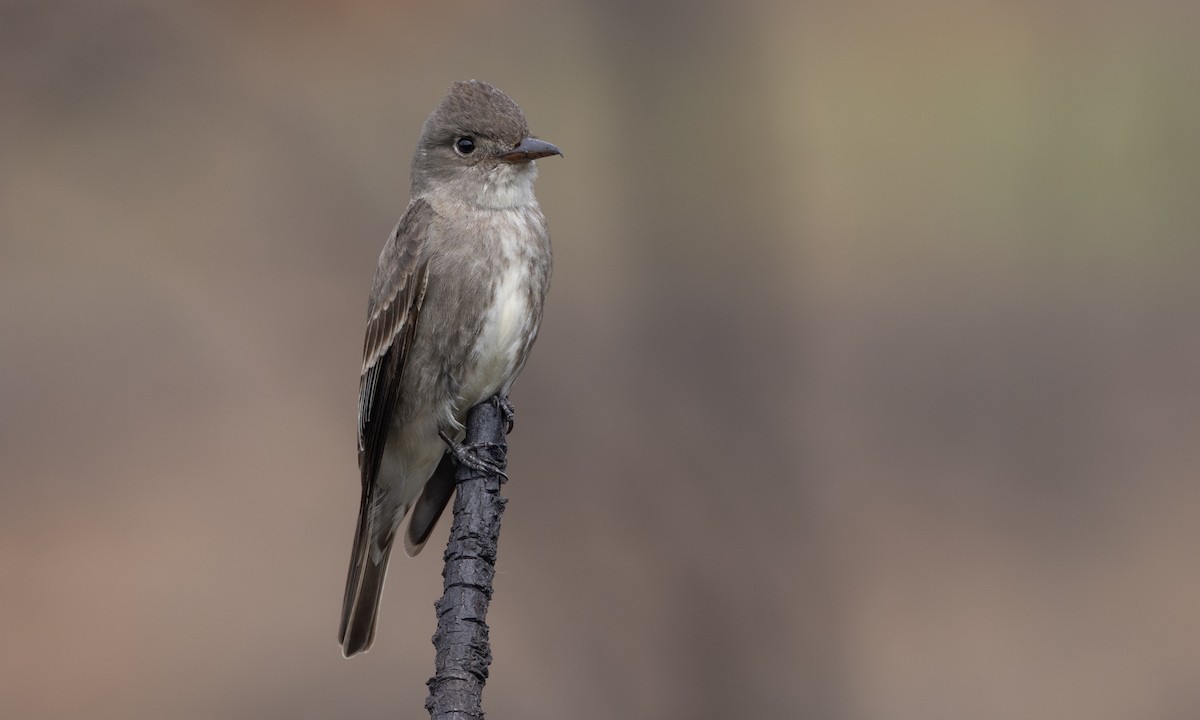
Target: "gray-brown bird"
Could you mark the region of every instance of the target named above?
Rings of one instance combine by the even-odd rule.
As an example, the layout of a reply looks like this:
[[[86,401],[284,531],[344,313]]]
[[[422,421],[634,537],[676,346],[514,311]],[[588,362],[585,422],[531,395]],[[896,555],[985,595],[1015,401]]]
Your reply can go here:
[[[392,545],[404,517],[412,510],[404,541],[408,556],[419,553],[455,488],[450,446],[462,441],[467,410],[495,395],[506,397],[538,333],[551,272],[551,250],[546,221],[533,193],[537,158],[562,154],[554,145],[532,137],[520,107],[504,93],[487,83],[472,81],[455,83],[425,122],[413,159],[411,202],[381,252],[371,291],[360,387],[358,442],[362,497],[338,635],[346,657],[368,649],[374,638],[380,597]]]

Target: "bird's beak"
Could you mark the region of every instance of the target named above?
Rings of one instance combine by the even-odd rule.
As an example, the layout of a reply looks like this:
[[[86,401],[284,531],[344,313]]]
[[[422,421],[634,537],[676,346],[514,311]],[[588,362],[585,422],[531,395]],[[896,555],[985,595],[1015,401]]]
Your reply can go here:
[[[516,146],[510,150],[499,153],[497,157],[503,162],[514,163],[526,162],[553,155],[563,155],[557,147],[550,143],[530,137],[524,139]]]

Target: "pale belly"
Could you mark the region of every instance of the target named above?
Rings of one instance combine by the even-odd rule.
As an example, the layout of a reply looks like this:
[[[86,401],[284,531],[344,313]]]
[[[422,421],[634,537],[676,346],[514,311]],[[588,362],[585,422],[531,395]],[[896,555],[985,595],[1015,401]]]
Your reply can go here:
[[[471,407],[501,391],[507,392],[520,368],[533,320],[529,299],[529,272],[524,263],[513,263],[510,270],[504,274],[497,285],[494,302],[488,310],[460,382],[459,400],[455,409],[460,422],[464,419],[462,415]]]
[[[520,370],[532,318],[529,300],[529,272],[523,264],[513,262],[512,269],[499,280],[493,304],[487,312],[459,385],[459,396],[451,400],[451,407],[440,407],[417,413],[408,423],[393,425],[382,461],[378,481],[386,494],[386,501],[382,496],[375,512],[390,513],[389,523],[397,525],[437,466],[446,448],[438,434],[447,420],[458,427],[449,433],[461,442],[467,410],[499,392],[506,392]]]

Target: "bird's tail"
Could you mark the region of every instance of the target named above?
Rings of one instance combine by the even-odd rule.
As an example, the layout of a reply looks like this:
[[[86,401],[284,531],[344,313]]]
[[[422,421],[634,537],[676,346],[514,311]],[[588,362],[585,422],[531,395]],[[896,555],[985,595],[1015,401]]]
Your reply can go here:
[[[456,466],[450,453],[445,453],[431,477],[425,484],[419,497],[413,507],[405,538],[405,548],[407,556],[414,557],[419,553],[428,540],[433,529],[455,491],[456,485],[455,480]]]
[[[346,658],[369,649],[374,639],[380,599],[395,532],[390,526],[384,534],[373,526],[381,521],[389,521],[373,511],[372,493],[364,491],[349,569],[338,639]]]

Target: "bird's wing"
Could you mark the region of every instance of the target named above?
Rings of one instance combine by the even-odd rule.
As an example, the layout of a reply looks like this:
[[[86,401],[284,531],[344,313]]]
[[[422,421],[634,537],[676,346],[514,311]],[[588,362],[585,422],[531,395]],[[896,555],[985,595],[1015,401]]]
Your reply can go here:
[[[400,379],[416,327],[428,280],[427,266],[423,258],[427,235],[434,215],[427,201],[416,199],[410,205],[386,244],[380,258],[371,293],[360,383],[358,435],[359,463],[364,489],[372,487],[378,471],[392,415],[399,400]]]

